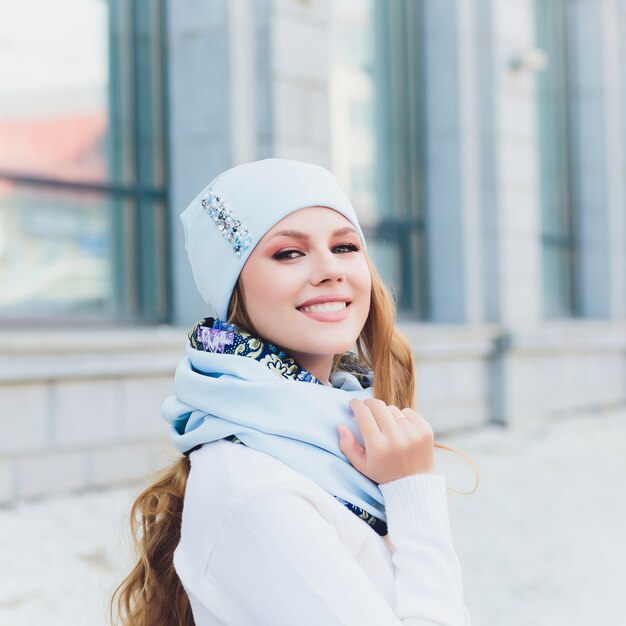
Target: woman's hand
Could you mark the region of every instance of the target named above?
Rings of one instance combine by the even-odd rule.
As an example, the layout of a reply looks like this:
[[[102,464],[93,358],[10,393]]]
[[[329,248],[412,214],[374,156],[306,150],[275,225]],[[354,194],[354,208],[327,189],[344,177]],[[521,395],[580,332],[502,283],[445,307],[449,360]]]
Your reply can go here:
[[[350,407],[355,415],[365,446],[361,447],[350,430],[342,425],[337,426],[340,435],[339,448],[357,470],[378,484],[383,484],[408,475],[431,472],[434,465],[434,435],[431,425],[411,408],[400,409],[375,398],[368,398],[364,401],[351,399]]]

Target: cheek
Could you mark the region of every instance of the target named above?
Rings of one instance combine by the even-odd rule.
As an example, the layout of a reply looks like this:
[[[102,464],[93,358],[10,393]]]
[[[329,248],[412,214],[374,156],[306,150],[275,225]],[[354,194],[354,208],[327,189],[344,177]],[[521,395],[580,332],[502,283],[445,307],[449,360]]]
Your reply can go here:
[[[257,308],[262,302],[263,290],[259,289],[258,286],[265,283],[264,273],[258,263],[248,263],[243,268],[240,276],[242,284],[246,306],[249,314],[253,317]]]
[[[356,271],[354,277],[354,282],[361,294],[370,296],[371,292],[371,275],[367,263],[364,258]]]
[[[258,314],[268,310],[268,305],[275,306],[293,298],[290,286],[289,276],[285,275],[277,275],[276,267],[274,264],[261,262],[249,267],[245,267],[242,271],[242,282],[247,304],[250,309],[254,309]]]

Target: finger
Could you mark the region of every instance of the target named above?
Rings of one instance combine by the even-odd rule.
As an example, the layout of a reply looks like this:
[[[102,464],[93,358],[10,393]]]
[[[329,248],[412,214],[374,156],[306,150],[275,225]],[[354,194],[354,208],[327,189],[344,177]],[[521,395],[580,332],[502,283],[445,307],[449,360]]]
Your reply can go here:
[[[428,436],[434,440],[434,432],[431,424],[422,416],[410,408],[402,409],[402,414],[406,416],[408,420],[400,420],[404,422],[411,423],[411,428],[417,427],[422,434],[422,436]]]
[[[371,410],[380,428],[383,433],[392,433],[396,431],[394,417],[389,410],[388,406],[384,401],[373,398],[369,398],[364,402]]]
[[[394,418],[394,421],[399,415],[403,415],[402,412],[397,406],[393,405],[388,405],[388,408],[390,412]]]
[[[367,448],[367,440],[374,441],[380,438],[382,434],[378,424],[369,407],[361,400],[355,398],[350,401],[350,407],[354,414],[364,441]]]
[[[397,443],[405,443],[410,440],[408,439],[413,437],[415,433],[415,426],[397,406],[389,404],[388,409],[394,420],[394,432],[389,434],[391,440]]]
[[[363,474],[366,467],[366,450],[360,446],[350,429],[342,425],[338,425],[339,439],[339,448],[353,466]]]
[[[414,410],[410,408],[405,408],[400,412],[411,422],[416,425],[421,426],[426,420],[418,413]]]
[[[412,424],[407,417],[397,406],[393,405],[389,405],[388,408],[391,414],[394,419],[395,425],[398,427],[403,427],[407,424]]]

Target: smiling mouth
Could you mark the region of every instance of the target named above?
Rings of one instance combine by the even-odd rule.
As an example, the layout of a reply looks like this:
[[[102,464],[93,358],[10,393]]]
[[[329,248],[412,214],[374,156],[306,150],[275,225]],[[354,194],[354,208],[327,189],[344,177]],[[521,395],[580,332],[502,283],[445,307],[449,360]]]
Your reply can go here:
[[[349,309],[350,303],[342,302],[326,302],[299,308],[296,309],[306,317],[317,322],[328,323],[337,323],[348,319],[351,315]]]
[[[298,310],[304,312],[319,312],[319,313],[340,311],[348,307],[351,304],[341,301],[339,302],[330,302],[307,306],[305,307],[299,307]]]

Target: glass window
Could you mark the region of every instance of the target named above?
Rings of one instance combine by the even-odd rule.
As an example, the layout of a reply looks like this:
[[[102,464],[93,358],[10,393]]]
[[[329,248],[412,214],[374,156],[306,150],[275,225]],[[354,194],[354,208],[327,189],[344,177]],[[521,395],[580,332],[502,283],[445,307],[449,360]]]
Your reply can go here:
[[[411,0],[346,0],[331,3],[332,17],[330,100],[331,113],[332,165],[354,204],[368,240],[368,250],[386,281],[397,294],[400,316],[425,319],[427,308],[424,219],[423,214],[423,122],[421,26],[420,4]]]
[[[111,221],[108,216],[105,198],[101,195],[66,191],[50,194],[45,189],[12,187],[3,192],[1,203],[2,217],[0,235],[0,274],[2,286],[0,298],[3,316],[16,317],[62,314],[79,310],[90,314],[110,313],[112,304],[111,247]]]
[[[163,320],[167,317],[166,208],[163,55],[163,9],[161,1],[147,3],[128,0],[23,0],[4,9],[0,27],[3,64],[0,85],[0,320],[99,318],[122,320]]]
[[[566,15],[566,0],[541,0],[537,5],[537,35],[539,45],[547,52],[548,66],[539,76],[539,113],[542,215],[542,263],[544,312],[547,318],[570,317],[577,313],[575,275],[577,248],[575,238],[571,164],[570,119]]]

